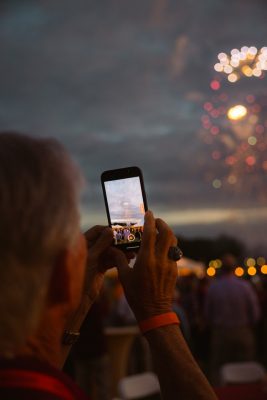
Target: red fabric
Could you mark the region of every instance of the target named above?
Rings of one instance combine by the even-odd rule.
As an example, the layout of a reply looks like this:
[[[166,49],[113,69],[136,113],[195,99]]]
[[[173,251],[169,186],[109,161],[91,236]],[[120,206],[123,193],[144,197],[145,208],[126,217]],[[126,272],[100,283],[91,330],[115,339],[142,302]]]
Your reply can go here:
[[[251,383],[247,384],[231,385],[214,389],[217,395],[219,400],[267,400],[267,387],[266,382],[261,382],[257,383]]]
[[[41,361],[26,357],[21,358],[7,359],[0,359],[0,399],[25,400],[89,400],[86,396],[71,379],[59,370]]]

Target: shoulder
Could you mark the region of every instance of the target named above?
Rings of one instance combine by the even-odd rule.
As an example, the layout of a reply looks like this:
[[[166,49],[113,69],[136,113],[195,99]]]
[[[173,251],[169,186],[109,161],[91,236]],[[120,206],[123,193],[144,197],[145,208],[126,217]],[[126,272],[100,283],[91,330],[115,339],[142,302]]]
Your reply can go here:
[[[7,359],[0,359],[0,382],[5,382],[5,385],[0,384],[0,398],[12,398],[12,400],[22,399],[33,400],[51,399],[56,400],[62,399],[62,394],[65,394],[65,398],[74,398],[78,400],[88,400],[87,398],[75,383],[66,375],[63,372],[47,363],[35,359],[30,357],[17,357],[19,358]],[[9,379],[11,375],[13,379]]]

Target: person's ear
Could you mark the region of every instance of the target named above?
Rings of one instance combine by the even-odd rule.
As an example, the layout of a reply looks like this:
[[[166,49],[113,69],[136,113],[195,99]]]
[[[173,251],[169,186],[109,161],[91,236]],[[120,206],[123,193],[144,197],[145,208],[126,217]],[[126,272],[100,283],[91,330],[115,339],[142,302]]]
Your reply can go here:
[[[84,283],[85,273],[85,264],[87,257],[87,248],[84,236],[81,233],[74,246],[65,249],[60,252],[56,258],[50,280],[50,283],[48,293],[48,304],[52,305],[61,304],[67,305],[71,310],[75,310],[81,300],[81,296]]]
[[[50,279],[47,296],[47,303],[49,307],[60,305],[67,304],[71,301],[71,289],[69,265],[69,257],[70,257],[68,249],[63,249],[57,256],[54,262]]]

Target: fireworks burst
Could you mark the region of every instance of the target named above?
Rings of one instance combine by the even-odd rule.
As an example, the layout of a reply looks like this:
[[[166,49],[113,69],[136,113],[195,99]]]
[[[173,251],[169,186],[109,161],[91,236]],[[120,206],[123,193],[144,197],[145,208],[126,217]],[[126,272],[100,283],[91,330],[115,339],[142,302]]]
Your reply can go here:
[[[232,104],[229,96],[225,93],[216,93],[210,101],[206,101],[203,106],[204,112],[201,119],[202,124],[201,135],[205,143],[211,147],[211,158],[213,161],[213,171],[208,174],[213,186],[215,189],[226,188],[232,188],[241,192],[251,192],[260,200],[266,200],[267,196],[267,100],[267,94],[257,97],[249,95],[242,99],[242,104]]]
[[[215,71],[220,72],[226,74],[229,82],[233,83],[239,80],[242,76],[249,77],[263,77],[264,73],[267,69],[267,47],[263,47],[258,50],[255,46],[250,47],[244,46],[239,50],[237,49],[232,49],[229,55],[225,53],[218,53],[218,62],[214,66]]]

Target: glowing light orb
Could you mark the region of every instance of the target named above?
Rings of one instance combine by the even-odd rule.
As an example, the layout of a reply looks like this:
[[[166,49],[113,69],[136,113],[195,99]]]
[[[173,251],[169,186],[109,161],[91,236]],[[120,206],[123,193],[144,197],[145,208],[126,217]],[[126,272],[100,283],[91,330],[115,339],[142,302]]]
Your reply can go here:
[[[232,92],[232,85],[228,84],[227,81],[220,80],[221,87],[219,90],[210,92],[203,102],[203,112],[201,116],[201,126],[199,132],[199,136],[208,147],[209,156],[206,160],[206,170],[203,169],[203,179],[210,184],[213,190],[218,191],[227,191],[238,195],[242,193],[246,196],[252,196],[265,206],[267,201],[267,92],[266,85],[262,84],[262,89],[260,93],[256,94],[249,92],[238,94]],[[218,80],[215,75],[213,79]]]
[[[267,265],[262,265],[261,268],[261,273],[263,274],[267,274]]]
[[[246,261],[246,265],[249,267],[254,267],[256,265],[256,261],[255,259],[250,257],[250,259],[249,257]]]
[[[217,80],[213,80],[210,84],[211,89],[217,91],[215,90],[219,90],[221,86],[219,81]]]
[[[244,45],[240,50],[236,49],[232,49],[229,55],[225,53],[219,53],[217,57],[219,62],[217,62],[214,66],[215,71],[226,74],[229,82],[234,83],[242,77],[255,77],[260,78],[267,69],[267,47],[263,47],[260,49],[258,49],[254,46],[249,47]]]
[[[250,136],[248,139],[248,143],[252,146],[256,145],[257,143],[257,138],[254,136]]]
[[[238,79],[238,77],[236,73],[231,73],[227,76],[229,77],[227,78],[229,82],[233,83],[237,81]]]
[[[212,184],[215,189],[220,189],[222,185],[222,184],[221,180],[217,179],[214,179]]]
[[[222,267],[222,261],[219,259],[214,259],[216,260],[211,260],[209,263],[209,267],[217,269]]]
[[[227,180],[230,185],[233,185],[237,183],[237,177],[233,175],[230,175]]]
[[[242,277],[244,274],[244,269],[241,267],[236,267],[235,271],[235,275],[238,277]]]
[[[222,64],[220,63],[216,63],[214,67],[215,71],[219,72],[223,72],[224,68]]]
[[[253,276],[255,276],[257,272],[256,268],[252,266],[250,266],[247,271],[248,275]]]
[[[252,77],[253,75],[253,71],[248,65],[244,65],[241,69],[244,75],[248,77]]]
[[[229,65],[226,65],[223,70],[225,70],[223,71],[227,74],[231,74],[233,71],[233,67]]]
[[[216,275],[216,269],[213,267],[208,267],[206,272],[208,276],[212,277]]]
[[[221,62],[223,60],[227,60],[227,55],[224,53],[220,53],[218,54],[218,58]]]
[[[266,264],[266,259],[263,257],[258,257],[257,260],[257,264],[260,266],[262,266]]]
[[[237,105],[232,107],[228,110],[227,115],[230,120],[239,120],[243,118],[247,115],[247,109],[245,106],[241,105]]]
[[[254,156],[248,156],[245,161],[247,162],[245,163],[249,166],[253,166],[256,162],[256,160]]]

